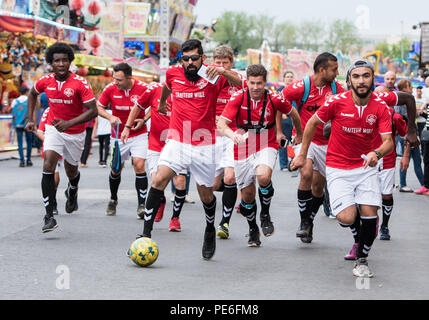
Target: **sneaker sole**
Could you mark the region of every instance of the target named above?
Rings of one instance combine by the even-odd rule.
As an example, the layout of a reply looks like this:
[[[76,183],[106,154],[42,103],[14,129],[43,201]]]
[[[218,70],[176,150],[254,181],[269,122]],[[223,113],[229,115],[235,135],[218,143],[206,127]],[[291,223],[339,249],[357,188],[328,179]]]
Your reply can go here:
[[[254,248],[262,246],[261,245],[261,243],[257,243],[251,242],[253,243],[248,243],[248,247]]]
[[[275,232],[274,230],[273,232],[269,233],[264,233],[263,231],[263,235],[266,237],[269,237],[273,235]]]
[[[181,232],[181,229],[169,229],[169,232],[177,232],[175,233]]]
[[[55,226],[49,229],[42,230],[42,233],[47,233],[55,230],[58,226],[59,225],[55,225]]]
[[[356,257],[358,256],[354,257],[349,256],[351,257],[347,256],[346,256],[345,255],[344,260],[349,261],[354,261],[358,258]]]
[[[357,271],[353,270],[353,274],[355,277],[362,278],[372,278],[375,276],[373,275],[375,274],[371,273],[367,275],[360,275]]]

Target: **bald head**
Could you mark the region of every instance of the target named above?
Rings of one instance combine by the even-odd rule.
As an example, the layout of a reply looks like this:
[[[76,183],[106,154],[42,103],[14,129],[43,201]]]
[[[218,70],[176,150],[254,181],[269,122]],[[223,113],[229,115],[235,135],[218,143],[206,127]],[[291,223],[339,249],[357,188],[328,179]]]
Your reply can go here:
[[[385,74],[384,79],[385,87],[390,91],[394,91],[395,88],[396,78],[397,80],[395,72],[389,71]]]
[[[384,86],[379,86],[375,88],[374,92],[379,93],[384,92],[388,92],[389,90]]]

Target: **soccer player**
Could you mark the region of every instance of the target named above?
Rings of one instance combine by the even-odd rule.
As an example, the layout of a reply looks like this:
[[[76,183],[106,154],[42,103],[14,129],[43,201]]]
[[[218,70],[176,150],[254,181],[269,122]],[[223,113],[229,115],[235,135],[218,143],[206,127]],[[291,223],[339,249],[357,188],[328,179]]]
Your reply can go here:
[[[42,187],[43,199],[46,211],[42,233],[53,231],[57,227],[57,223],[53,216],[53,212],[55,201],[55,185],[54,174],[59,158],[63,157],[65,170],[69,179],[69,183],[65,193],[67,199],[65,207],[66,212],[70,214],[78,209],[78,203],[77,199],[80,174],[78,170],[78,164],[83,150],[85,138],[85,123],[97,117],[97,109],[94,95],[89,83],[83,78],[69,71],[71,63],[74,59],[74,53],[71,47],[65,43],[57,42],[48,48],[46,52],[46,62],[52,66],[54,72],[37,80],[30,92],[28,102],[29,118],[34,120],[34,111],[38,95],[45,92],[49,100],[50,110],[47,121],[44,145],[44,159],[42,181]],[[33,131],[35,126],[34,122],[30,119],[26,126],[26,130]]]
[[[375,77],[373,67],[367,60],[357,60],[349,69],[348,76],[351,91],[330,97],[326,102],[308,122],[305,131],[301,151],[292,163],[292,167],[300,167],[305,164],[308,151],[317,127],[331,120],[332,131],[329,142],[326,159],[326,169],[331,208],[341,226],[348,227],[355,223],[358,212],[356,206],[358,205],[362,223],[356,262],[352,273],[358,277],[373,277],[373,272],[369,269],[367,259],[377,233],[377,211],[381,206],[381,195],[377,169],[378,161],[393,149],[391,121],[391,115],[388,107],[385,102],[372,92]],[[374,150],[374,141],[377,135],[381,135],[383,144]]]
[[[158,112],[158,107],[162,91],[163,83],[153,83],[148,88],[144,94],[138,99],[135,106],[130,113],[125,128],[122,133],[121,138],[122,142],[126,143],[130,134],[130,128],[141,111],[150,108],[151,118],[151,128],[149,138],[149,143],[147,159],[148,165],[148,170],[153,181],[155,177],[161,152],[165,145],[165,141],[167,137],[168,133],[171,115],[170,108],[165,115]],[[173,215],[170,221],[169,228],[169,232],[181,232],[181,226],[179,218],[185,201],[186,193],[186,177],[187,171],[185,170],[172,179],[176,189],[173,208]],[[161,222],[166,202],[165,195],[155,217],[155,222]],[[167,105],[171,106],[171,96],[167,101]]]
[[[217,234],[221,239],[229,239],[229,227],[230,221],[237,198],[238,193],[234,169],[234,144],[232,140],[219,134],[216,138],[216,176],[213,189],[216,191],[223,191],[222,200],[222,218],[218,227]],[[231,97],[237,92],[246,86],[246,80],[240,74],[236,74],[242,79],[242,86],[235,86],[231,83],[221,91],[217,100],[216,117],[217,122]],[[227,70],[232,70],[234,63],[234,52],[229,46],[223,45],[216,48],[213,54],[214,65],[221,66]]]
[[[191,173],[195,178],[200,198],[203,203],[206,219],[206,226],[202,251],[203,258],[207,260],[211,259],[215,253],[216,241],[215,217],[216,199],[213,194],[213,186],[215,175],[215,126],[216,102],[219,94],[223,88],[229,85],[228,81],[237,85],[241,85],[241,79],[233,72],[226,70],[222,67],[207,67],[206,72],[206,79],[198,75],[205,58],[200,40],[190,40],[183,43],[182,48],[182,64],[178,66],[173,66],[168,69],[166,76],[166,82],[163,87],[158,111],[165,114],[167,110],[167,98],[172,94],[173,106],[167,143],[162,152],[158,165],[158,169],[147,199],[143,234],[141,236],[150,238],[156,213],[161,205],[165,189],[171,179],[185,169],[189,169]]]
[[[234,142],[235,170],[239,189],[241,190],[242,200],[240,206],[240,213],[247,218],[249,226],[249,234],[248,247],[259,247],[261,243],[259,229],[256,223],[257,206],[255,201],[256,193],[256,179],[259,185],[258,192],[261,204],[261,210],[260,217],[263,234],[268,237],[274,233],[274,227],[269,212],[271,201],[274,195],[274,189],[271,179],[277,158],[279,146],[276,140],[276,111],[289,115],[296,127],[295,143],[300,143],[302,138],[301,120],[296,109],[286,100],[280,94],[270,93],[265,89],[267,81],[267,70],[261,65],[252,65],[247,68],[248,89],[240,91],[233,96],[225,108],[217,125],[219,131]],[[242,130],[237,131],[237,127]]]
[[[323,126],[318,127],[311,143],[305,164],[300,170],[300,181],[298,189],[298,202],[301,219],[299,229],[296,235],[303,243],[311,243],[313,239],[313,225],[314,219],[318,211],[324,200],[324,190],[326,183],[325,163],[328,141],[323,135]],[[302,123],[302,128],[305,129],[308,121],[325,102],[328,98],[334,94],[342,93],[346,90],[335,80],[338,73],[338,61],[335,56],[329,53],[322,53],[316,59],[314,63],[314,74],[310,78],[310,85],[306,84],[304,80],[298,81],[287,87],[283,90],[283,96],[288,100],[297,104]],[[281,115],[277,115],[277,132],[278,140],[285,138],[281,130]],[[299,155],[300,145],[294,147],[296,155]]]
[[[145,83],[135,79],[132,76],[132,68],[126,63],[119,63],[113,67],[113,82],[106,86],[97,102],[99,115],[104,118],[110,121],[112,128],[112,139],[115,138],[115,129],[119,123],[119,131],[118,136],[120,137],[127,121],[131,110],[140,96],[146,91],[148,87]],[[105,212],[107,216],[115,216],[118,202],[118,191],[121,180],[121,172],[125,162],[131,156],[134,169],[136,175],[135,180],[135,186],[137,193],[138,206],[137,207],[137,217],[143,220],[148,185],[148,181],[145,166],[145,159],[147,158],[148,140],[147,128],[145,124],[139,129],[133,131],[134,123],[127,129],[130,129],[130,137],[126,143],[119,142],[122,163],[120,172],[116,173],[112,170],[109,176],[109,183],[111,196]],[[112,114],[104,111],[109,105],[111,106]]]

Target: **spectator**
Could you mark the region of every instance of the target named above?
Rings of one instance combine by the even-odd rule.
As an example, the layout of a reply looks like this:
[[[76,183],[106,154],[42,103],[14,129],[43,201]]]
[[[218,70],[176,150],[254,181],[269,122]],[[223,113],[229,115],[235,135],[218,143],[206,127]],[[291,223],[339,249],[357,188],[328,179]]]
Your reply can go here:
[[[412,158],[414,166],[414,170],[417,177],[421,186],[425,185],[424,184],[424,177],[421,165],[421,155],[420,146],[410,150],[410,157]],[[414,191],[407,186],[406,178],[407,170],[404,171],[400,168],[400,192],[412,193]],[[412,94],[413,90],[412,86],[410,81],[403,79],[398,82],[398,87],[399,91],[407,92]],[[402,115],[405,121],[408,123],[406,108],[405,106],[395,106],[395,111]],[[401,154],[404,154],[404,139],[399,137],[398,140],[401,146]]]
[[[99,166],[105,168],[107,167],[107,160],[109,153],[110,146],[111,126],[110,122],[102,117],[98,116],[95,122],[93,131],[93,135],[92,140],[94,140],[96,136],[98,136],[99,144]],[[106,113],[112,114],[112,111],[106,109]]]
[[[416,98],[415,96],[416,102],[417,120],[418,134],[418,135],[421,139],[421,134],[425,127],[426,127],[427,111],[427,102],[423,97],[423,93],[422,91],[423,89],[420,85],[416,90]]]
[[[86,168],[88,167],[87,163],[88,157],[89,157],[92,145],[92,135],[93,131],[94,123],[95,120],[93,120],[87,123],[85,140],[84,149],[81,156],[81,166],[82,168]]]
[[[18,148],[20,159],[19,167],[25,167],[24,155],[23,148],[23,135],[25,134],[26,139],[27,151],[27,159],[26,166],[32,166],[31,155],[32,150],[33,132],[27,132],[24,130],[28,117],[27,103],[29,90],[27,87],[20,87],[19,90],[20,96],[12,101],[12,114],[13,118],[12,125],[15,128],[17,136]]]
[[[414,192],[419,195],[425,195],[429,196],[429,118],[426,123],[426,129],[423,131],[421,136],[422,148],[424,155],[424,184],[420,190]],[[427,113],[429,113],[429,106],[427,106]],[[426,102],[428,101],[427,99]]]

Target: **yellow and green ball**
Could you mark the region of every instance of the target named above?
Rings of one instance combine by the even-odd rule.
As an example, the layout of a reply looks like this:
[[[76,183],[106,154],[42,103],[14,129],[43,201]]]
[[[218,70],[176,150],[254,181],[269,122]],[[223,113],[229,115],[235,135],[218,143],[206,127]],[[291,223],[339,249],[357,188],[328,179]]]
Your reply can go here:
[[[157,260],[159,253],[159,249],[157,243],[151,239],[147,238],[139,238],[132,243],[130,247],[129,254],[130,259],[137,265],[143,267],[147,267],[153,264]]]

